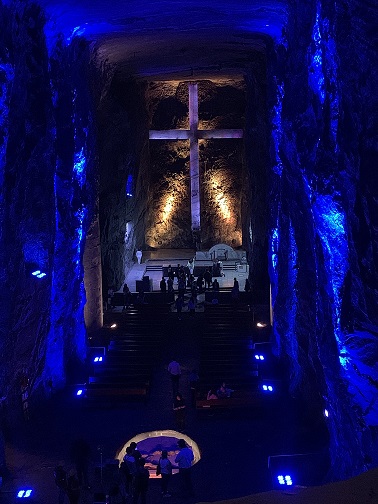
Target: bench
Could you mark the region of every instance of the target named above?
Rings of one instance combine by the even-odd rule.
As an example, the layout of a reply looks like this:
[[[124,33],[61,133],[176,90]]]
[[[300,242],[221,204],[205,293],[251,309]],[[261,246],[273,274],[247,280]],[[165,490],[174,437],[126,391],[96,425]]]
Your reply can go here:
[[[102,362],[94,363],[94,369],[103,369],[111,367],[122,368],[138,369],[142,369],[151,370],[151,361],[154,359],[151,357],[147,358],[147,356],[139,356],[139,357],[127,354],[122,356],[106,356]]]
[[[123,341],[116,342],[108,345],[108,351],[109,353],[114,351],[117,352],[121,351],[126,352],[130,350],[142,350],[147,352],[151,352],[156,351],[156,348],[161,346],[160,342],[156,341],[139,341],[131,340],[127,341],[121,340]]]
[[[224,345],[218,345],[212,347],[202,348],[200,354],[204,359],[220,358],[224,355],[228,357],[243,357],[249,360],[250,358],[250,354],[254,355],[251,350],[247,346],[243,347],[235,348],[235,345]]]
[[[151,349],[142,348],[136,349],[131,349],[127,350],[126,348],[122,350],[110,350],[105,357],[103,361],[112,362],[116,362],[129,361],[142,364],[147,360],[152,358],[156,358],[156,348],[153,352]]]
[[[92,376],[95,376],[101,379],[109,378],[114,376],[119,378],[119,382],[128,379],[147,381],[150,379],[151,372],[148,372],[144,370],[133,370],[114,368],[107,368],[101,371],[93,370]]]
[[[90,376],[88,379],[88,384],[92,386],[107,386],[116,385],[120,387],[132,388],[142,386],[148,388],[151,382],[143,376],[123,375],[118,375],[116,376],[112,375],[108,376],[104,376]]]
[[[111,399],[116,399],[139,398],[146,399],[148,394],[148,387],[142,385],[133,387],[126,387],[121,385],[111,384],[88,384],[84,389],[83,394],[83,398],[88,401],[94,400]]]
[[[207,411],[212,410],[216,410],[235,409],[249,407],[256,407],[260,405],[260,397],[256,394],[246,393],[248,392],[243,393],[240,391],[234,395],[228,398],[221,398],[212,400],[202,399],[196,399],[196,410],[203,410]]]

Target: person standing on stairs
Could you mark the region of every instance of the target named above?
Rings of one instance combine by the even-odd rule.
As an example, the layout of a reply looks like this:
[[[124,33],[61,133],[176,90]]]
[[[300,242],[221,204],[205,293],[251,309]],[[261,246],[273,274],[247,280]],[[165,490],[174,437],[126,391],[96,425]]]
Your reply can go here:
[[[182,432],[185,430],[185,422],[186,406],[185,401],[180,393],[177,393],[173,403],[173,408],[175,415],[175,419],[178,430]]]
[[[168,367],[168,371],[171,377],[172,386],[173,398],[177,395],[179,387],[179,382],[181,374],[181,369],[180,365],[176,360],[172,360],[169,364]]]

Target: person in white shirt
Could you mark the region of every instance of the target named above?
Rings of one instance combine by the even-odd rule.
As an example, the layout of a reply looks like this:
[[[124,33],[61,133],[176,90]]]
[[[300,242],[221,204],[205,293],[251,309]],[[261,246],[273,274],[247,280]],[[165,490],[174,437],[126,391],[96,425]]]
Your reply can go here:
[[[161,485],[162,493],[163,497],[168,497],[172,496],[168,493],[168,484],[170,479],[172,475],[172,465],[169,459],[168,458],[168,454],[167,450],[163,450],[162,453],[161,459],[159,461],[160,470],[161,478]]]

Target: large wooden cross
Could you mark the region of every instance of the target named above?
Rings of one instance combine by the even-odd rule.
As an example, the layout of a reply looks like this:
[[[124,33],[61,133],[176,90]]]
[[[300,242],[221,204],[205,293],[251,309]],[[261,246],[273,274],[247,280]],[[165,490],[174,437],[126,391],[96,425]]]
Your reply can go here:
[[[190,145],[190,168],[191,190],[191,227],[193,232],[199,232],[201,227],[200,218],[200,187],[199,164],[199,139],[243,138],[243,129],[237,129],[202,130],[198,129],[198,83],[189,83],[189,130],[150,130],[149,139],[168,140],[185,140],[189,139]]]

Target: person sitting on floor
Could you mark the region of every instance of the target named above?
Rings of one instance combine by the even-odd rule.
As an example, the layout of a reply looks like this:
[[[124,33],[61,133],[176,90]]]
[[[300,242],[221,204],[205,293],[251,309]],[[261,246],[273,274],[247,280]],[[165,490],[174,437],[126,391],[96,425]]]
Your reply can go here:
[[[218,399],[218,398],[217,394],[212,390],[214,389],[210,389],[207,394],[207,400],[214,400]]]
[[[218,398],[229,398],[234,391],[233,389],[227,388],[225,382],[223,382],[220,387],[217,391],[217,394]]]

